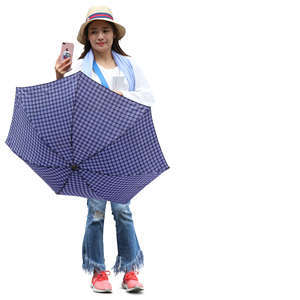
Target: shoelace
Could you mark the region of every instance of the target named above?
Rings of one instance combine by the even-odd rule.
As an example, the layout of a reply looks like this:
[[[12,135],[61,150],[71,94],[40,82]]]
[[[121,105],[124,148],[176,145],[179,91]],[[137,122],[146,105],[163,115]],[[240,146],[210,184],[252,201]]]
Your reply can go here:
[[[106,271],[96,272],[98,273],[94,274],[93,281],[93,283],[98,280],[100,281],[107,280],[108,280],[107,271],[108,273],[109,276],[111,274],[109,270],[106,270]]]
[[[138,277],[137,279],[136,274],[140,274],[139,273],[138,271],[129,271],[131,272],[127,272],[124,277],[124,281],[133,280],[137,280],[138,282]]]

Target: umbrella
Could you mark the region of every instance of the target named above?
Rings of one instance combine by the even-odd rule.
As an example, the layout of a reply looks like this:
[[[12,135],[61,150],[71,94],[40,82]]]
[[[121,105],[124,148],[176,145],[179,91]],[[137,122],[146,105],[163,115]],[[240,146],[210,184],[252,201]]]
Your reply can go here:
[[[114,92],[95,81],[79,70],[78,72],[58,80],[32,86],[16,87],[16,93],[13,114],[9,132],[5,142],[14,153],[24,161],[59,195],[69,195],[85,197],[122,203],[127,203],[142,189],[162,173],[169,168],[161,150],[153,123],[150,106],[143,105]]]

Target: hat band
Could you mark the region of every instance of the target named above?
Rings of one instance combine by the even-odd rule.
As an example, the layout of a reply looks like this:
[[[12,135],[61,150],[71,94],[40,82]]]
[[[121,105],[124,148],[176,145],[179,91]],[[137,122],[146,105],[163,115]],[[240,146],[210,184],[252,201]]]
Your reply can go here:
[[[113,20],[113,18],[111,14],[107,13],[95,13],[87,17],[87,21],[93,19],[103,19],[101,18],[105,19],[105,18]]]

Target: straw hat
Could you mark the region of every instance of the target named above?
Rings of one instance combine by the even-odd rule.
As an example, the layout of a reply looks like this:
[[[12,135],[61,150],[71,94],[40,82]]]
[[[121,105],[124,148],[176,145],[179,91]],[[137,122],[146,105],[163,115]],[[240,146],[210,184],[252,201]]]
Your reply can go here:
[[[114,23],[118,31],[117,38],[119,40],[124,36],[126,31],[125,27],[124,27],[115,21],[112,14],[112,10],[109,7],[105,6],[91,6],[88,11],[88,12],[86,16],[86,20],[81,26],[78,34],[77,39],[81,44],[85,44],[85,40],[84,31],[85,27],[91,22],[97,20],[103,20]]]

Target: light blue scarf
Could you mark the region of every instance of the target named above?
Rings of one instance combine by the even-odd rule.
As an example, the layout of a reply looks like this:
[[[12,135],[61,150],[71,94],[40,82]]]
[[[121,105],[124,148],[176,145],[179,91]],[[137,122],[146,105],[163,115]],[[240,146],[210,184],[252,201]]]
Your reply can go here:
[[[129,59],[113,50],[112,49],[112,54],[113,58],[117,65],[124,74],[129,84],[129,91],[134,91],[135,89],[135,80],[134,71],[131,63]],[[102,84],[108,88],[108,86],[103,75],[102,74],[100,68],[97,69],[97,66],[95,66],[94,55],[92,49],[90,49],[83,59],[81,70],[84,73],[91,78],[92,76],[92,71],[94,66],[96,67],[95,71],[96,73],[99,77]]]

